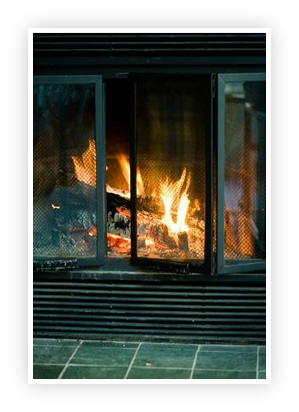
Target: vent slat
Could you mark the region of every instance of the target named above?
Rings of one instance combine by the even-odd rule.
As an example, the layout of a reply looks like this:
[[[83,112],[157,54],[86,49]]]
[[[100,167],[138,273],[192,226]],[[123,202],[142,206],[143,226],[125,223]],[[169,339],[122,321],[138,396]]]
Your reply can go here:
[[[177,54],[182,55],[204,55],[215,54],[228,55],[232,54],[249,55],[256,54],[265,55],[266,45],[266,33],[260,33],[173,33],[118,33],[114,34],[100,33],[34,33],[33,38],[33,45],[34,57],[45,56],[92,56],[97,55],[114,57],[126,55],[144,56],[145,55],[160,55],[169,56]]]
[[[126,315],[133,316],[142,314],[144,316],[182,316],[182,315],[190,317],[209,316],[241,318],[250,316],[251,317],[260,317],[262,313],[255,308],[254,312],[251,307],[250,310],[242,312],[238,310],[237,314],[236,311],[228,310],[223,308],[221,311],[214,310],[202,310],[195,308],[191,311],[189,307],[178,310],[178,308],[171,308],[166,312],[165,307],[161,308],[161,306],[155,307],[150,309],[142,307],[138,307],[138,311],[134,308],[128,308],[128,307],[121,309],[115,307],[111,308],[94,309],[86,307],[80,308],[76,308],[52,307],[48,306],[44,307],[35,307],[35,316],[48,314],[50,316],[53,314],[58,314],[62,316],[66,314],[70,316],[86,316],[90,315],[95,316],[99,315],[104,316],[111,315],[112,310],[115,315]]]
[[[248,327],[252,328],[256,327],[260,327],[264,325],[262,317],[258,316],[242,317],[226,316],[217,318],[212,316],[174,317],[169,316],[167,319],[157,316],[131,316],[127,315],[119,316],[80,316],[79,314],[69,315],[51,315],[39,314],[34,317],[34,324],[47,324],[54,321],[56,325],[61,324],[68,324],[73,323],[77,325],[96,325],[109,324],[114,325],[115,323],[122,324],[142,324],[161,325],[166,326],[174,324],[179,325],[186,324],[195,326],[198,325],[204,326],[205,325],[224,325],[229,325],[230,328],[233,325],[239,325],[243,327]]]
[[[173,291],[160,291],[159,289],[150,291],[151,290],[142,290],[138,289],[134,291],[127,291],[127,294],[132,296],[137,295],[141,295],[145,297],[156,296],[161,296],[164,298],[169,296],[182,295],[183,292],[187,297],[208,296],[212,296],[216,298],[223,296],[233,298],[238,297],[249,296],[252,298],[256,297],[260,297],[260,293],[248,293],[248,291],[244,291],[240,292],[236,291],[224,291],[220,292],[212,291],[207,291],[203,289],[200,291],[185,291],[183,290],[179,292],[177,290]],[[86,289],[82,288],[78,289],[66,288],[61,289],[60,285],[58,290],[56,286],[56,288],[35,288],[36,293],[45,293],[58,292],[61,294],[68,294],[77,293],[81,295],[88,294],[93,294],[102,295],[107,294],[107,289],[103,288],[102,290],[93,288],[92,289],[88,288]],[[124,290],[114,290],[114,295],[122,295],[124,292]]]
[[[82,302],[94,301],[97,297],[101,299],[102,302],[109,302],[113,303],[114,299],[120,302],[126,302],[130,304],[141,302],[156,302],[160,300],[155,297],[149,298],[145,297],[129,296],[131,297],[123,296],[113,296],[115,297],[105,295],[101,296],[85,296],[69,295],[70,300],[74,301],[76,300]],[[202,303],[203,304],[219,303],[225,305],[242,304],[244,301],[244,299],[234,299],[234,300],[223,297],[223,299],[218,299],[208,298],[198,299],[186,297],[182,297],[178,298],[168,298],[163,300],[166,302],[175,304],[181,302],[185,302],[189,305],[190,304]],[[57,296],[52,296],[48,294],[43,295],[37,295],[34,297],[36,301],[41,300],[48,299],[52,299],[55,301],[63,301],[68,297],[64,295],[65,296],[55,295]],[[255,304],[257,300],[246,299],[246,305]],[[260,303],[264,303],[266,300],[259,300]]]
[[[242,285],[192,285],[182,284],[178,286],[174,283],[164,284],[152,284],[131,282],[87,282],[82,280],[67,282],[53,282],[38,280],[33,286],[34,310],[33,328],[35,337],[68,337],[97,339],[106,338],[114,339],[123,336],[130,339],[136,337],[143,339],[179,339],[213,342],[217,341],[226,342],[265,342],[266,291],[264,286]]]

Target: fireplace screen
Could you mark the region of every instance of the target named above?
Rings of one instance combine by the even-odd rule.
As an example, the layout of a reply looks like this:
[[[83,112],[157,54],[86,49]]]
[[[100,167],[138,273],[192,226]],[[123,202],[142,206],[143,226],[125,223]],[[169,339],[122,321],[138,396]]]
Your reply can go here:
[[[93,81],[71,80],[67,78],[54,81],[44,79],[36,81],[33,88],[34,116],[33,131],[34,137],[33,170],[33,246],[35,257],[60,259],[69,258],[83,258],[88,259],[97,257],[99,246],[97,230],[99,216],[98,207],[97,151],[96,136],[98,125],[96,127],[96,97],[98,85]]]
[[[266,83],[263,75],[221,75],[219,81],[219,129],[218,150],[221,156],[218,173],[218,193],[219,197],[218,212],[218,232],[219,238],[223,243],[219,242],[218,249],[219,267],[238,263],[258,261],[266,257],[266,112]]]
[[[214,76],[209,75],[156,75],[135,75],[128,79],[105,79],[103,85],[101,76],[57,76],[36,78],[33,89],[34,118],[33,125],[34,144],[33,151],[33,247],[35,260],[76,259],[83,265],[100,265],[108,258],[120,269],[126,257],[133,264],[158,262],[158,267],[186,267],[211,273],[231,271],[236,264],[241,271],[243,265],[264,265],[266,253],[265,223],[266,219],[266,138],[265,76],[252,74],[218,75],[218,86],[216,91],[212,88]]]
[[[205,234],[205,158],[207,127],[207,83],[198,77],[188,78],[155,78],[137,83],[136,94],[136,155],[137,163],[136,174],[137,216],[137,257],[142,258],[181,261],[204,260]]]

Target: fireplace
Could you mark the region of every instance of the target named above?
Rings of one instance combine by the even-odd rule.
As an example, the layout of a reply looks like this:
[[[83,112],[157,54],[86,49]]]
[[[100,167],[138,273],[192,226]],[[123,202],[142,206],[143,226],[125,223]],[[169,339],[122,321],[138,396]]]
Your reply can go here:
[[[265,266],[266,241],[265,232],[266,210],[266,134],[265,74],[261,73],[200,74],[188,73],[173,74],[155,73],[139,74],[129,73],[124,78],[112,79],[97,75],[73,76],[37,76],[34,81],[33,96],[34,111],[33,198],[33,244],[35,265],[74,268],[94,266],[102,269],[110,260],[121,270],[124,262],[147,269],[184,273],[194,272],[211,274],[260,270]]]
[[[180,340],[186,342],[265,343],[266,331],[266,34],[261,33],[34,33],[33,38],[33,298],[33,337],[89,339]]]

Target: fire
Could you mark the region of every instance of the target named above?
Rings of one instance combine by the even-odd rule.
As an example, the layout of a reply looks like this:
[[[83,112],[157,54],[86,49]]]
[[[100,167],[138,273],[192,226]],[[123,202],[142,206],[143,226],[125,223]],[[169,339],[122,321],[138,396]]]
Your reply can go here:
[[[170,230],[174,233],[187,232],[189,228],[188,227],[185,222],[188,208],[190,201],[188,197],[188,191],[190,184],[191,178],[190,173],[187,177],[186,167],[182,173],[181,178],[177,181],[170,181],[168,177],[161,183],[161,193],[160,195],[162,199],[164,207],[164,216],[162,222],[168,226]],[[176,214],[176,221],[174,223],[173,214]]]
[[[130,188],[130,164],[126,156],[122,155],[118,156],[118,161],[120,165],[123,175],[125,178],[129,188]],[[137,195],[143,197],[145,194],[144,185],[143,187],[143,182],[139,168],[137,168],[136,181],[137,191]]]
[[[94,187],[96,186],[96,149],[95,140],[90,139],[88,147],[82,155],[81,157],[71,156],[75,167],[75,174],[78,180]],[[125,155],[120,155],[118,159],[123,175],[125,178],[130,190],[130,163]],[[144,196],[145,192],[141,175],[140,171],[137,167],[137,196]],[[106,171],[108,168],[106,165]]]
[[[96,151],[95,140],[89,140],[89,145],[85,152],[82,154],[81,158],[76,156],[71,156],[75,167],[75,174],[78,180],[94,187],[96,186]]]
[[[177,181],[171,180],[167,175],[163,180],[161,179],[160,185],[155,188],[155,192],[150,195],[154,202],[158,201],[159,197],[162,201],[161,214],[152,227],[151,212],[144,210],[139,211],[137,217],[138,224],[142,224],[147,228],[146,232],[141,236],[139,240],[147,248],[155,253],[155,249],[162,251],[175,248],[175,244],[181,250],[188,250],[188,237],[187,233],[189,230],[186,220],[190,202],[188,192],[191,181],[191,174],[184,168],[180,177]],[[76,156],[72,156],[72,160],[74,164],[75,174],[78,180],[96,188],[96,146],[94,140],[89,140],[89,146],[80,157]],[[128,234],[122,234],[117,227],[107,230],[107,248],[117,253],[124,254],[130,253],[131,249],[131,241]],[[121,171],[128,185],[128,191],[111,188],[107,183],[106,188],[108,192],[114,193],[125,198],[130,198],[130,163],[127,156],[121,154],[117,159],[119,163]],[[145,191],[141,174],[137,167],[136,182],[137,196],[145,198]],[[117,213],[130,221],[130,210],[126,207],[118,206],[116,209]],[[158,237],[154,229],[161,228],[164,224],[169,230],[163,233],[162,231]],[[93,227],[87,232],[90,237],[97,236],[96,227]],[[56,205],[52,205],[52,208],[60,208]],[[152,233],[150,227],[154,228]],[[117,229],[115,233],[112,230]]]

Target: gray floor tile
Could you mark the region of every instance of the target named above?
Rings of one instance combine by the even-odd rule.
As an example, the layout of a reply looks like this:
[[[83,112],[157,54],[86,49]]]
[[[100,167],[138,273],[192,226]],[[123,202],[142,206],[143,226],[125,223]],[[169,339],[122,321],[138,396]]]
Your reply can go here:
[[[219,352],[215,351],[207,352],[203,352],[199,351],[196,364],[195,369],[212,370],[228,370],[251,371],[255,371],[257,362],[257,353],[227,352]]]
[[[192,379],[256,379],[256,372],[254,371],[237,371],[215,370],[194,370],[193,374]]]
[[[127,379],[190,379],[191,370],[185,369],[163,369],[153,368],[147,367],[149,368],[132,368],[129,373]]]
[[[259,347],[259,363],[258,367],[261,372],[261,370],[265,371],[266,369],[266,348],[264,346],[260,346],[262,347]]]
[[[79,340],[67,339],[44,339],[38,338],[40,339],[34,339],[33,341],[33,345],[36,346],[44,345],[55,346],[71,346],[76,347],[78,346],[80,342]]]
[[[66,370],[60,379],[124,379],[125,375],[127,371],[127,367],[111,367],[89,366],[75,366],[69,365]]]
[[[114,366],[129,366],[130,363],[137,349],[122,347],[117,345],[109,347],[102,346],[101,344],[95,345],[97,344],[90,345],[86,344],[84,345],[82,344],[71,361],[72,364],[87,364],[91,365]]]
[[[59,345],[55,344],[54,346],[50,345],[38,345],[33,347],[33,364],[37,363],[39,364],[43,363],[48,364],[65,364],[70,358],[76,349],[76,347],[72,346]]]
[[[200,344],[168,343],[138,342],[88,340],[83,341],[72,339],[38,339],[33,340],[33,379],[57,379],[69,361],[67,368],[63,374],[62,379],[125,379],[185,379],[189,379],[194,365],[192,379],[256,379],[256,373],[258,369],[258,379],[266,379],[266,346],[252,345]],[[128,367],[132,368],[127,376]],[[200,349],[195,360],[197,349]]]
[[[34,365],[33,368],[33,379],[57,379],[62,370],[64,366],[65,365]]]
[[[133,349],[137,349],[139,345],[139,342],[131,342],[111,341],[83,341],[81,347],[84,348],[90,348],[94,347],[99,348],[99,347],[106,348],[114,348]]]
[[[256,354],[258,348],[254,345],[201,345],[200,348],[200,352],[222,352],[227,353],[225,352],[242,353],[249,353]]]
[[[197,345],[169,344],[142,344],[139,349],[133,365],[134,366],[147,367],[145,366],[168,368],[192,368],[193,363],[194,359],[197,349]]]

